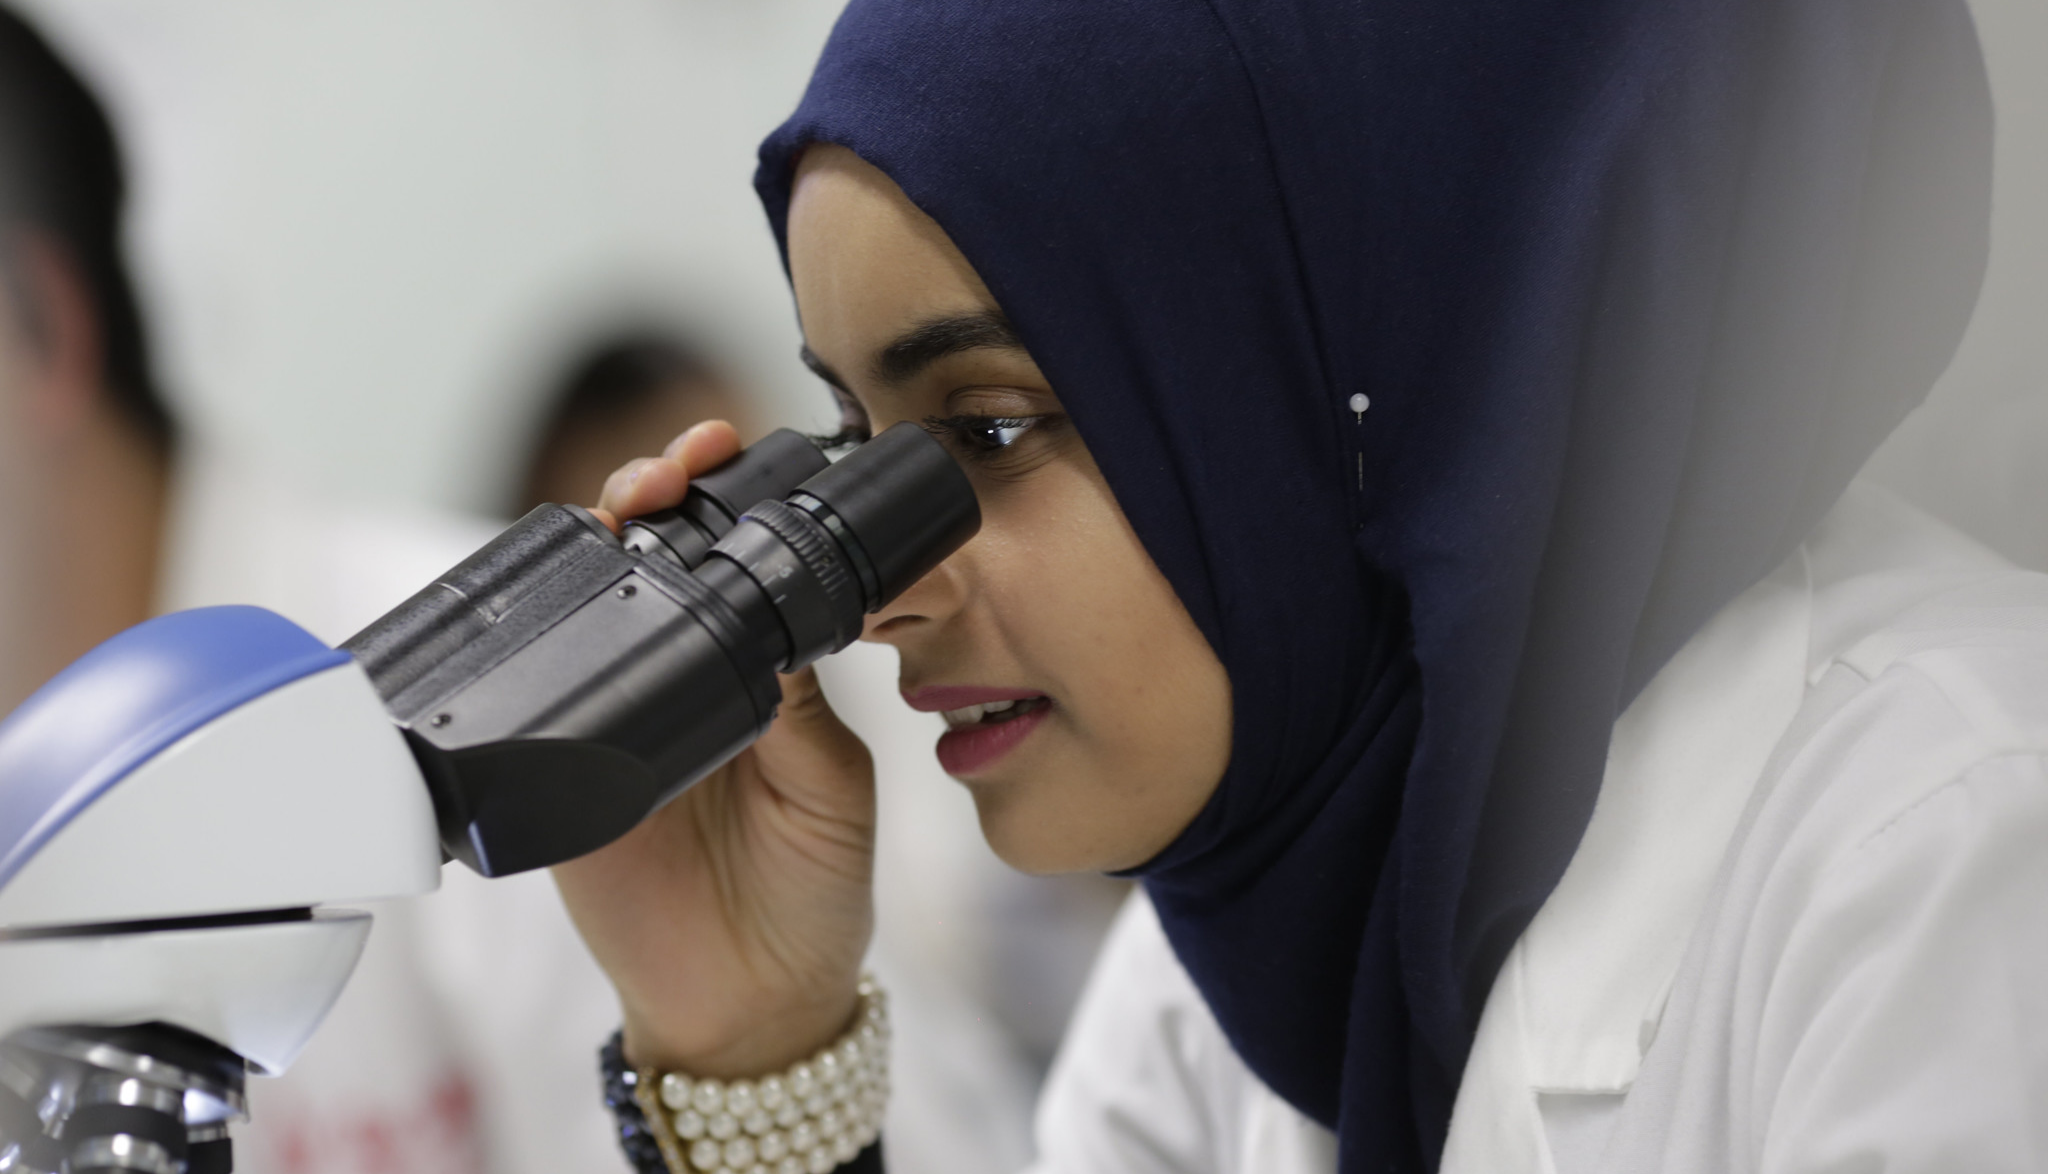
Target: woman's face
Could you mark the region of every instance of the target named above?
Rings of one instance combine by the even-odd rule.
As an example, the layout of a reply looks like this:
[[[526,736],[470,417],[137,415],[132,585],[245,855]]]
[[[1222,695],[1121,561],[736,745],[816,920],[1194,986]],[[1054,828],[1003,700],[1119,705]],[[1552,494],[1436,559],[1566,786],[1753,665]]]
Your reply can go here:
[[[950,728],[937,745],[942,766],[972,791],[987,839],[1004,860],[1027,871],[1113,870],[1139,865],[1166,846],[1199,811],[1224,773],[1230,749],[1230,691],[1222,665],[1138,540],[1051,387],[1013,333],[984,284],[936,223],[912,205],[891,180],[841,147],[816,147],[800,163],[788,225],[791,270],[810,364],[838,393],[851,421],[878,431],[901,420],[920,421],[952,446],[979,493],[983,527],[970,543],[868,622],[865,638],[894,645],[902,656],[901,690],[913,708],[943,711]]]

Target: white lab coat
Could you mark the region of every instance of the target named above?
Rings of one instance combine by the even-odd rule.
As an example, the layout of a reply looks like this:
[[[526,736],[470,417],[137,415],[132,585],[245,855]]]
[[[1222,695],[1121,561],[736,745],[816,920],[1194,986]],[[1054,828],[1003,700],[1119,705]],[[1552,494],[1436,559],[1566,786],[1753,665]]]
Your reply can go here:
[[[369,946],[347,990],[305,1053],[284,1078],[251,1081],[252,1122],[237,1130],[237,1169],[247,1174],[587,1174],[625,1170],[596,1076],[596,1049],[620,1022],[615,995],[574,930],[545,871],[486,882],[457,864],[443,869],[443,888],[424,899],[379,902]],[[251,602],[281,612],[331,644],[346,639],[490,538],[499,527],[483,521],[340,510],[274,478],[220,460],[187,460],[174,496],[162,609]],[[939,967],[889,952],[885,943],[870,962],[893,992],[895,1099],[887,1126],[895,1171],[954,1171],[994,1161],[1017,1166],[1028,1153],[1029,1080],[1003,1035]],[[903,726],[908,713],[895,698],[893,657],[842,656],[827,686],[846,699],[849,720],[887,763],[929,752],[928,732]],[[891,795],[891,811],[944,823],[913,795]],[[885,887],[884,926],[910,919],[886,898],[900,889]]]
[[[1487,1003],[1458,1097],[1442,1169],[1448,1174],[1576,1174],[1582,1172],[2040,1171],[2048,1168],[2048,686],[2048,576],[2026,573],[1875,489],[1855,487],[1784,567],[1729,605],[1666,666],[1618,722],[1596,812],[1563,880],[1510,955]],[[1270,1093],[1235,1057],[1141,898],[1115,928],[1038,1110],[1041,1174],[1323,1174],[1335,1168],[1334,1137]]]

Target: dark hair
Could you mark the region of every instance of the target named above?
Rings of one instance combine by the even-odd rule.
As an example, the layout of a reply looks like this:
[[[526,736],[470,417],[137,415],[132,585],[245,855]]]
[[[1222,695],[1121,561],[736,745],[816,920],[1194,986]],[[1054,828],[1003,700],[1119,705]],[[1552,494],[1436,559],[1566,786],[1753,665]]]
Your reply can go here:
[[[588,348],[569,366],[545,410],[552,427],[571,420],[614,414],[632,408],[670,384],[718,380],[712,365],[692,346],[672,336],[647,332],[632,332],[609,337]]]
[[[0,230],[28,227],[47,233],[77,267],[96,315],[105,383],[117,407],[155,443],[169,444],[175,426],[153,376],[140,308],[120,247],[126,183],[119,145],[105,111],[89,89],[40,34],[10,10],[0,6]]]

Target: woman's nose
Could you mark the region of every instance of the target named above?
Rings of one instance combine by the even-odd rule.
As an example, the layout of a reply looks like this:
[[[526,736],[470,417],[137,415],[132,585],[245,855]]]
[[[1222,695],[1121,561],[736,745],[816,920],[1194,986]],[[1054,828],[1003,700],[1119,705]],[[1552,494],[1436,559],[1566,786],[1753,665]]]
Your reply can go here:
[[[947,559],[887,605],[867,617],[861,639],[872,642],[897,644],[945,621],[958,612],[966,596],[961,564],[964,552]]]

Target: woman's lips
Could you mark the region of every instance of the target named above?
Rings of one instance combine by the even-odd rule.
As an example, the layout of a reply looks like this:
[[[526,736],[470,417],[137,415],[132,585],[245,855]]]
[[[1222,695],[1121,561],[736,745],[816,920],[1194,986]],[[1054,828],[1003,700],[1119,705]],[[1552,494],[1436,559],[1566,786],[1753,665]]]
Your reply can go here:
[[[1045,697],[1043,693],[1034,690],[971,686],[928,686],[902,692],[902,696],[912,709],[922,712],[940,712],[1004,701],[1017,701]]]
[[[905,701],[919,711],[944,713],[950,729],[937,742],[936,751],[943,770],[956,777],[971,775],[995,763],[1032,732],[1048,715],[1052,700],[1037,691],[973,686],[932,686],[904,692]]]

